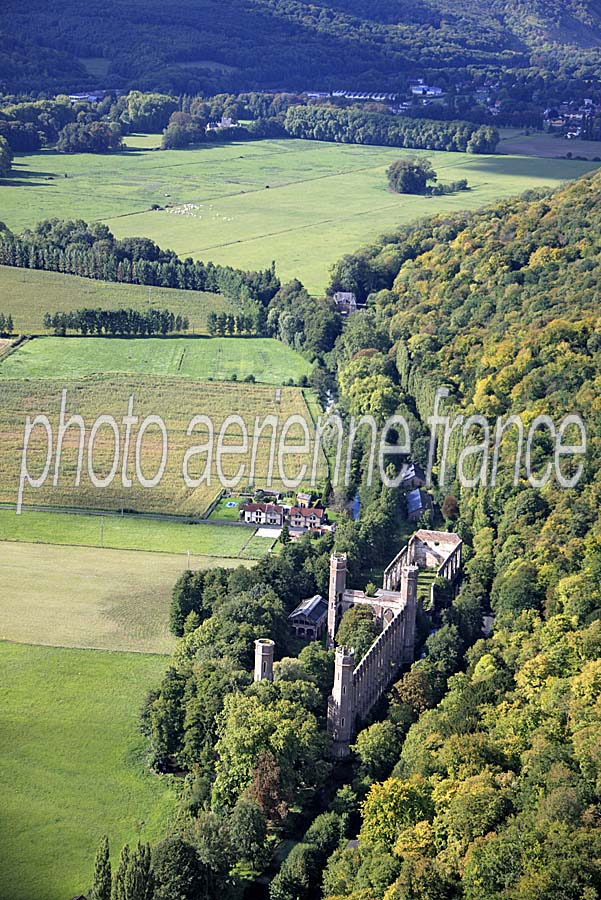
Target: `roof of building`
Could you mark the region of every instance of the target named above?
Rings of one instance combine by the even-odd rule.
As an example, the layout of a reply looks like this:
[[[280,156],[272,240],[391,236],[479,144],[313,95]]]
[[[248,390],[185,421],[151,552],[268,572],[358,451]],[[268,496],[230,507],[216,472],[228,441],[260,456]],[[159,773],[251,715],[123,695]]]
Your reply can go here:
[[[426,508],[427,500],[425,499],[424,492],[419,489],[415,489],[407,494],[407,509],[409,514],[413,513]]]
[[[303,600],[287,618],[292,619],[298,616],[302,616],[317,625],[327,614],[328,605],[325,599],[321,595],[317,594],[312,597]]]
[[[334,295],[334,303],[338,306],[357,306],[357,299],[354,294],[349,291],[337,291]]]
[[[418,463],[412,463],[408,465],[402,480],[405,481],[409,481],[415,478],[419,479],[425,483],[426,479],[425,474],[423,469]]]
[[[308,518],[314,515],[319,519],[323,518],[325,514],[325,510],[317,508],[313,508],[309,507],[308,508],[300,507],[292,507],[290,510],[290,516],[299,515],[303,517]]]
[[[309,501],[311,501],[311,500],[313,496],[311,493],[306,493],[301,492],[297,493],[297,499],[301,499]]]
[[[283,514],[283,508],[277,504],[263,503],[250,503],[244,505],[242,508],[244,512],[250,512],[261,511],[265,513],[274,512],[272,513]]]
[[[441,542],[454,544],[458,544],[462,543],[462,539],[458,534],[451,532],[443,532],[424,529],[420,529],[414,533],[413,537],[418,538],[425,542],[431,541],[440,543]]]

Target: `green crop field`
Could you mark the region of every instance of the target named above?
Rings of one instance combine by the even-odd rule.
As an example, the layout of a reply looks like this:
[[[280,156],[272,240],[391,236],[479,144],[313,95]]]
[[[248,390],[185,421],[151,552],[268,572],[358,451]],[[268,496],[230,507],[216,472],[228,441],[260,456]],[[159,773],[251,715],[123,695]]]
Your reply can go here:
[[[6,358],[0,365],[0,378],[79,378],[99,373],[124,373],[152,375],[174,375],[196,379],[228,380],[234,376],[240,381],[251,375],[259,382],[278,385],[291,378],[297,382],[301,376],[310,374],[311,364],[300,355],[275,339],[265,338],[124,338],[42,337],[30,341]]]
[[[32,644],[154,653],[168,653],[173,649],[174,640],[168,629],[169,610],[173,586],[188,564],[187,555],[117,550],[12,541],[0,542],[0,576],[2,588],[0,639]],[[192,555],[189,560],[192,570],[222,566],[228,568],[251,564],[243,559]]]
[[[25,486],[23,504],[176,514],[197,517],[202,515],[224,486],[222,479],[235,477],[243,467],[239,486],[246,491],[251,477],[256,487],[268,487],[273,428],[260,429],[268,415],[276,418],[276,445],[287,450],[285,457],[274,456],[272,488],[280,489],[283,477],[293,478],[305,463],[310,476],[313,456],[314,422],[302,389],[230,382],[195,382],[190,379],[162,376],[106,375],[70,380],[60,378],[3,380],[0,416],[0,502],[15,504],[18,498],[26,419],[45,413],[52,432],[52,457],[46,480],[39,488]],[[54,483],[62,390],[66,391],[65,418],[80,414],[85,428],[80,484],[76,483],[81,430],[74,426],[64,436],[55,487]],[[34,428],[27,449],[27,471],[34,477],[43,474],[48,454],[48,437],[45,427]],[[164,455],[163,438],[156,424],[146,430],[139,445],[139,466],[135,466],[135,451],[143,418],[152,415],[162,419],[167,433],[167,450],[163,473],[155,487],[144,487],[139,476],[151,479],[159,472]],[[234,414],[242,417],[248,434],[247,451],[241,451],[243,434],[235,424],[224,436],[223,447],[234,452],[218,456],[220,430],[225,419]],[[310,435],[308,455],[291,451],[304,437],[298,420],[284,435],[284,424],[293,415],[302,418]],[[126,459],[124,418],[131,398],[138,425],[133,427]],[[120,440],[109,425],[98,428],[90,451],[91,430],[100,415],[113,417]],[[187,451],[204,444],[206,448],[188,461],[187,478],[201,480],[197,487],[184,480],[184,462]],[[321,481],[328,474],[324,452],[318,450],[316,476]],[[188,433],[193,416],[206,416],[214,429],[211,441],[208,424],[199,423]],[[106,487],[96,485],[92,478],[108,479],[112,472],[114,476]],[[5,362],[18,358],[20,350]],[[72,339],[61,342],[66,348]],[[222,477],[217,466],[222,462]]]
[[[160,839],[174,804],[174,795],[168,781],[149,774],[144,763],[144,741],[137,728],[140,707],[148,690],[157,684],[167,664],[164,657],[139,654],[99,652],[16,645],[2,642],[0,648],[0,780],[2,787],[0,894],[1,900],[62,900],[84,892],[91,884],[95,851],[103,833],[109,833],[115,863],[123,843]]]
[[[189,317],[190,333],[203,334],[207,331],[206,323],[209,312],[229,312],[233,310],[233,305],[221,295],[164,288],[122,284],[98,281],[57,273],[0,266],[0,283],[1,311],[12,315],[15,331],[22,334],[44,334],[43,317],[45,312],[69,312],[83,307],[107,309],[130,308],[146,311],[150,308],[161,309],[167,308],[176,315]]]
[[[165,521],[132,517],[87,515],[26,510],[19,515],[12,509],[0,509],[0,541],[8,540],[129,550],[138,550],[163,553],[184,554],[190,551],[191,555],[237,558],[255,533],[252,526],[237,525],[227,526],[206,523],[195,525],[174,521]]]
[[[440,152],[415,153],[391,148],[325,143],[297,140],[270,140],[205,146],[199,149],[160,152],[151,148],[156,139],[134,138],[132,149],[116,155],[63,155],[50,150],[16,157],[13,176],[2,187],[2,218],[9,227],[17,230],[52,216],[106,221],[117,236],[147,236],[185,256],[247,268],[266,267],[275,259],[282,278],[299,277],[313,293],[324,291],[330,266],[337,258],[396,226],[437,212],[473,208],[537,187],[552,187],[595,167],[595,163],[560,160],[546,161],[544,166],[529,156],[494,155],[488,156]],[[394,195],[387,190],[385,170],[393,160],[410,154],[430,157],[442,183],[466,177],[472,189],[466,193],[432,198]],[[164,209],[151,211],[152,204],[159,204]]]

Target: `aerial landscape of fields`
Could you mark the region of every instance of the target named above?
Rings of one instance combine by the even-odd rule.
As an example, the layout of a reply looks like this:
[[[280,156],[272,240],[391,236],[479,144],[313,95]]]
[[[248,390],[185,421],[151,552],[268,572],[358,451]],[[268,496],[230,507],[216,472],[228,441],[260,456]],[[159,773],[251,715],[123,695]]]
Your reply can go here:
[[[245,268],[264,268],[275,259],[281,279],[299,278],[311,292],[323,292],[330,267],[338,258],[399,225],[439,212],[478,207],[534,188],[551,187],[594,168],[596,163],[568,160],[549,160],[543,168],[535,157],[433,152],[418,153],[431,159],[442,181],[467,178],[470,189],[466,195],[441,197],[397,196],[387,191],[385,169],[400,156],[412,156],[414,152],[390,148],[340,145],[298,140],[262,141],[161,152],[148,148],[148,141],[142,136],[140,146],[116,157],[67,156],[47,151],[16,157],[12,182],[3,187],[2,219],[12,230],[20,230],[50,216],[104,221],[118,237],[144,235],[184,256]],[[150,212],[153,203],[163,208]]]
[[[101,9],[70,0],[6,2],[0,38],[0,900],[594,900],[601,897],[601,421],[601,14],[594,0],[373,2],[353,0],[108,1]]]

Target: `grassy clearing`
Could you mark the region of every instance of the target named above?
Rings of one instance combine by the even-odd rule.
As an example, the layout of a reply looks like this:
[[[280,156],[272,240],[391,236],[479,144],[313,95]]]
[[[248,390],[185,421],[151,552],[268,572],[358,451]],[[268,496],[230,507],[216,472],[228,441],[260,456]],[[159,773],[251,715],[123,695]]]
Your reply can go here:
[[[483,156],[439,152],[417,153],[430,158],[442,182],[467,178],[472,189],[469,193],[431,198],[392,195],[387,189],[385,173],[392,160],[415,153],[398,149],[290,140],[278,140],[207,146],[198,149],[160,152],[150,149],[152,139],[137,136],[130,151],[108,156],[63,155],[50,151],[16,157],[13,178],[3,185],[3,221],[17,230],[51,216],[106,221],[118,236],[145,235],[185,256],[248,268],[268,266],[274,258],[283,278],[299,277],[314,293],[324,290],[329,267],[337,258],[394,227],[437,212],[477,207],[534,187],[552,187],[595,167],[594,163],[550,159],[543,165],[528,156]],[[152,203],[170,208],[151,212]],[[198,206],[184,214],[183,204]]]
[[[68,312],[84,307],[107,309],[130,308],[146,311],[150,308],[162,309],[166,308],[189,318],[190,333],[207,334],[207,316],[212,311],[217,313],[233,311],[232,304],[220,295],[155,287],[149,291],[148,287],[98,281],[57,273],[0,266],[0,293],[2,311],[13,316],[15,332],[29,334],[43,334],[43,313],[59,311]]]
[[[13,645],[0,642],[0,695],[1,699],[0,778],[3,788],[1,839],[0,897],[4,900],[63,900],[85,891],[91,884],[95,849],[103,833],[109,833],[115,858],[124,841],[159,840],[174,804],[174,796],[168,782],[146,773],[143,760],[143,740],[136,730],[139,711],[146,692],[158,682],[166,665],[165,658],[135,654],[84,651]]]
[[[186,555],[150,553],[10,541],[0,543],[0,575],[2,586],[2,622],[0,626],[0,639],[32,644],[165,654],[172,652],[174,640],[168,629],[169,610],[173,586],[188,564]],[[221,566],[228,568],[250,564],[238,559],[192,555],[189,561],[192,570]]]
[[[14,510],[0,509],[0,540],[8,540],[81,546],[178,554],[185,554],[189,551],[192,555],[237,558],[253,533],[249,526],[220,526],[207,523],[192,525],[178,522],[113,516],[86,515],[52,512],[25,511],[17,516]]]
[[[43,379],[3,380],[2,385],[2,408],[0,412],[0,502],[15,504],[18,494],[25,421],[43,412],[51,421],[55,442],[59,424],[62,390],[67,389],[66,416],[81,414],[85,423],[84,462],[80,486],[75,485],[80,431],[75,426],[65,434],[56,488],[50,476],[40,489],[25,487],[24,505],[103,509],[201,516],[223,487],[217,471],[217,440],[223,421],[232,413],[243,416],[248,432],[248,453],[233,453],[222,457],[223,476],[231,478],[244,466],[241,488],[246,489],[250,478],[256,419],[260,425],[269,414],[278,419],[277,442],[287,417],[298,414],[306,421],[310,436],[315,432],[302,390],[226,382],[197,382],[183,378],[114,375],[89,377],[74,381]],[[134,397],[133,411],[141,423],[145,416],[157,415],[164,421],[168,436],[168,452],[164,475],[155,488],[143,488],[135,474],[134,448],[139,426],[133,429],[125,470],[132,481],[131,487],[123,486],[125,428],[121,423],[127,412],[129,397]],[[88,444],[93,424],[100,415],[113,416],[120,430],[118,472],[107,488],[93,486],[88,467]],[[98,478],[106,477],[113,468],[115,456],[115,434],[106,425],[97,431],[92,452],[93,471]],[[208,470],[210,483],[188,488],[183,477],[185,451],[208,442],[208,427],[199,425],[190,436],[186,433],[193,416],[202,414],[209,417],[214,426],[213,446],[192,459],[187,467],[190,478],[202,478]],[[148,479],[157,474],[163,453],[162,435],[155,425],[147,430],[141,445],[140,468]],[[272,434],[269,427],[257,436],[257,449],[253,479],[256,487],[267,487]],[[36,428],[28,445],[29,472],[35,476],[43,472],[47,456],[47,436],[44,428]],[[299,471],[303,463],[311,463],[313,451],[312,440],[309,457],[288,453],[282,467],[289,478]],[[240,448],[240,430],[230,429],[223,443],[229,449]],[[296,424],[287,433],[286,446],[298,445],[303,431]],[[317,479],[322,480],[326,473],[326,460],[321,452],[318,458]],[[282,484],[276,453],[272,487],[277,490]],[[56,462],[53,454],[52,473]]]
[[[123,339],[119,338],[45,337],[30,341],[6,359],[0,368],[0,378],[79,378],[99,373],[125,373],[151,375],[174,375],[201,380],[228,380],[235,376],[241,381],[252,374],[257,382],[278,385],[291,378],[296,381],[303,375],[309,375],[311,364],[301,356],[275,339],[265,338],[149,338]]]

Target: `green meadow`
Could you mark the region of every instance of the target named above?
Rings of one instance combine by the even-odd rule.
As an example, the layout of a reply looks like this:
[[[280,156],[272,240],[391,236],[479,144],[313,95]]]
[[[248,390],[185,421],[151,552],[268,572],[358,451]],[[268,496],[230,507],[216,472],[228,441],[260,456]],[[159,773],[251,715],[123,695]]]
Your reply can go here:
[[[175,582],[188,565],[187,555],[31,542],[27,537],[0,543],[0,576],[2,583],[2,615],[0,627],[0,640],[55,646],[165,654],[172,651],[175,641],[168,628],[171,595]],[[265,550],[250,542],[243,550],[244,558],[191,555],[189,565],[194,570],[220,566],[228,568],[252,564],[245,554]],[[37,531],[40,538],[50,536]]]
[[[553,159],[542,165],[536,158],[514,155],[483,156],[457,153],[406,151],[390,148],[291,140],[269,140],[205,146],[192,150],[157,151],[156,136],[133,138],[130,149],[115,155],[63,155],[50,150],[16,157],[13,177],[2,186],[2,220],[17,231],[49,216],[105,221],[118,236],[147,236],[185,256],[246,268],[266,267],[275,259],[282,278],[298,277],[316,294],[326,287],[329,268],[337,258],[397,226],[437,212],[475,208],[532,188],[553,187],[595,167],[596,163]],[[433,198],[392,194],[387,190],[386,169],[397,158],[410,155],[429,156],[442,183],[467,177],[470,192]],[[150,211],[155,203],[163,209]]]
[[[165,553],[204,556],[235,558],[240,555],[254,534],[253,527],[240,525],[222,525],[206,523],[195,525],[175,521],[146,519],[133,516],[109,516],[27,510],[16,516],[14,509],[0,509],[0,541],[21,541]]]
[[[138,730],[139,712],[147,691],[158,683],[166,666],[166,657],[139,654],[99,652],[18,645],[0,641],[0,783],[2,787],[2,827],[0,839],[0,897],[4,900],[61,900],[81,894],[91,886],[95,851],[103,833],[109,834],[115,863],[123,843],[160,839],[174,805],[174,794],[169,781],[150,774],[145,766],[144,740]]]
[[[110,310],[124,308],[130,308],[142,311],[167,308],[175,314],[189,317],[189,334],[207,334],[207,316],[212,311],[217,313],[233,311],[233,305],[223,296],[209,293],[185,291],[175,289],[103,282],[59,273],[0,266],[0,310],[13,316],[15,332],[23,334],[44,334],[43,317],[45,312],[70,312],[84,307]]]
[[[241,381],[252,375],[257,382],[278,385],[290,379],[295,381],[311,372],[311,364],[300,355],[275,339],[265,338],[115,338],[43,337],[29,341],[5,359],[0,366],[0,378],[78,378],[101,373],[119,373],[167,376],[171,375],[200,380],[230,380],[234,376]]]

